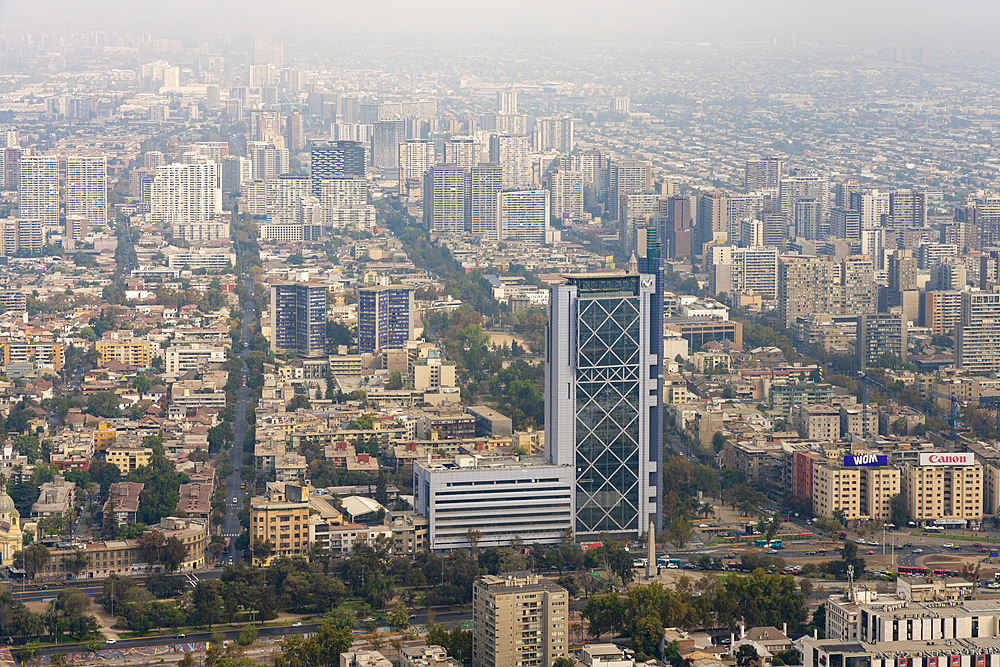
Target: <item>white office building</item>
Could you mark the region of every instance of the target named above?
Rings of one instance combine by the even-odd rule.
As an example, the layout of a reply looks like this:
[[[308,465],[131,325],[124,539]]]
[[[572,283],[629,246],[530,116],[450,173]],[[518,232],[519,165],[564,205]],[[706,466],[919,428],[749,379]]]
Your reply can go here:
[[[497,225],[501,239],[506,239],[544,243],[549,225],[550,194],[548,190],[516,190],[497,193]]]
[[[106,224],[107,220],[107,164],[105,156],[68,156],[66,166],[66,216],[80,216],[86,219],[90,226]]]
[[[222,193],[219,181],[218,165],[210,161],[202,164],[185,165],[176,163],[158,167],[152,186],[150,214],[152,222],[159,225],[174,225],[196,223],[209,221],[222,213]]]

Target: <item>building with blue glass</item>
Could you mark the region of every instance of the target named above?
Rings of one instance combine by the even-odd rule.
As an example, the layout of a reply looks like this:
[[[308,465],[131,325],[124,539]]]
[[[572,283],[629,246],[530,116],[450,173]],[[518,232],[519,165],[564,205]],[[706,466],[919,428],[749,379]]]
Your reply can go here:
[[[575,472],[575,533],[580,540],[606,533],[617,538],[636,539],[653,523],[656,530],[662,529],[662,499],[661,476],[663,437],[661,420],[663,371],[662,348],[663,327],[662,292],[656,273],[565,274],[566,284],[551,287],[545,361],[545,445],[547,458],[554,464],[574,466]],[[647,269],[659,269],[657,254],[645,263]]]
[[[270,316],[271,330],[271,349],[276,354],[295,354],[300,357],[320,357],[326,355],[326,286],[318,283],[289,282],[271,284]]]
[[[358,321],[359,349],[361,353],[371,353],[381,350],[405,348],[408,341],[413,339],[415,315],[414,306],[414,287],[409,285],[391,285],[360,288],[358,292]]]

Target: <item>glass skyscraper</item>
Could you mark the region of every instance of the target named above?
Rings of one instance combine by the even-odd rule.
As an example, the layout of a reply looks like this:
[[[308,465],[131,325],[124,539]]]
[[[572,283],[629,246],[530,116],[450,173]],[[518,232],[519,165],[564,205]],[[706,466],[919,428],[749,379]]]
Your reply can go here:
[[[285,282],[272,284],[270,309],[271,323],[271,349],[276,354],[285,354],[294,353],[301,357],[318,357],[326,355],[326,285],[311,283]]]
[[[545,446],[551,462],[576,466],[575,516],[577,536],[595,536],[605,531],[617,537],[639,537],[652,520],[658,531],[661,527],[660,463],[662,456],[662,308],[656,308],[657,297],[662,305],[662,288],[658,289],[656,274],[567,274],[567,284],[551,288],[545,371]]]

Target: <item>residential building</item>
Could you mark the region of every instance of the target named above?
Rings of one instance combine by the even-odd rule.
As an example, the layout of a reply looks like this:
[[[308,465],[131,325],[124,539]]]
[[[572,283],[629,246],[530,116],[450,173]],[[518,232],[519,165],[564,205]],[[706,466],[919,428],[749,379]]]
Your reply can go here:
[[[551,214],[552,218],[570,218],[584,214],[585,209],[584,198],[585,181],[583,173],[578,171],[570,171],[559,169],[547,173],[545,177],[545,184],[550,193]]]
[[[663,330],[661,310],[654,309],[652,301],[658,293],[655,274],[606,273],[602,274],[566,274],[567,284],[551,287],[546,344],[545,377],[545,443],[547,456],[554,464],[571,466],[576,472],[576,535],[592,537],[604,532],[621,536],[637,536],[648,529],[650,521],[662,525],[659,475],[662,458],[662,431],[656,417],[662,410],[661,380],[664,360],[651,353],[652,342],[647,332]]]
[[[139,504],[139,496],[145,485],[141,483],[131,482],[122,482],[111,485],[108,499],[103,508],[105,522],[112,516],[120,527],[136,523]]]
[[[550,198],[548,189],[522,190],[502,191],[497,194],[497,228],[501,240],[527,241],[545,244],[549,223]]]
[[[433,141],[418,139],[405,140],[398,144],[399,192],[408,192],[410,188],[422,186],[424,175],[436,163],[435,147]]]
[[[839,409],[824,405],[798,405],[792,409],[792,425],[803,434],[806,439],[818,441],[838,441],[840,437],[841,420]]]
[[[530,146],[529,137],[513,134],[498,133],[490,136],[489,155],[489,161],[498,165],[502,168],[503,179],[502,183],[504,189],[518,189],[530,187],[532,183],[531,163],[529,158]]]
[[[222,192],[219,182],[218,165],[214,162],[210,161],[198,164],[171,164],[158,167],[152,185],[150,210],[151,220],[156,225],[182,225],[209,222],[222,214]]]
[[[68,156],[66,163],[66,216],[79,216],[86,220],[89,226],[104,225],[107,221],[107,162],[105,156]]]
[[[907,318],[900,308],[896,307],[887,313],[861,313],[858,320],[856,350],[858,369],[884,366],[883,355],[895,355],[905,363],[907,358],[908,337],[907,332]]]
[[[921,320],[922,325],[930,329],[931,333],[935,335],[943,335],[951,337],[955,335],[956,327],[961,322],[962,304],[962,291],[927,291],[922,294],[921,311],[922,315]]]
[[[271,350],[277,354],[285,354],[294,353],[301,357],[317,357],[326,355],[326,286],[319,283],[297,282],[271,283],[270,315],[271,319]]]
[[[468,188],[468,196],[466,200],[466,230],[485,240],[501,240],[500,230],[498,226],[497,209],[498,196],[502,190],[503,179],[502,168],[494,163],[477,163],[470,168],[467,178]]]
[[[470,547],[469,536],[471,531],[480,531],[479,546],[508,546],[518,535],[526,543],[558,544],[565,533],[573,528],[574,506],[574,467],[554,464],[539,457],[476,457],[460,455],[452,459],[418,460],[413,461],[415,510],[429,521],[429,549],[446,550]]]
[[[310,510],[308,486],[276,482],[268,483],[265,495],[252,498],[250,505],[250,522],[249,535],[251,543],[258,539],[272,542],[274,548],[274,555],[278,557],[305,555],[309,548],[309,518]]]
[[[401,118],[387,120],[380,120],[373,124],[372,153],[374,166],[385,171],[395,170],[399,168],[400,146],[406,139],[406,121]]]
[[[406,342],[414,339],[415,310],[414,305],[414,287],[407,285],[390,285],[359,288],[358,293],[358,323],[359,349],[361,353],[370,353],[381,350],[406,348]]]
[[[835,315],[843,313],[855,314],[875,313],[877,305],[873,263],[865,256],[848,256],[838,262],[829,257],[799,256],[781,256],[778,260],[778,294],[779,316],[786,326],[791,328],[797,317],[820,313]]]
[[[42,226],[55,226],[59,225],[60,207],[59,180],[59,165],[56,156],[30,155],[21,155],[19,166],[18,203],[18,219],[37,221]]]
[[[105,339],[99,341],[94,345],[99,356],[99,363],[106,364],[110,361],[114,360],[130,368],[139,369],[147,369],[151,367],[152,361],[152,344],[148,341],[142,339],[125,338],[121,339]]]
[[[983,467],[971,453],[959,454],[920,453],[918,462],[904,462],[901,466],[901,478],[900,487],[911,519],[920,525],[931,524],[965,527],[968,522],[978,523],[983,515],[982,507],[984,495]]]
[[[167,373],[174,374],[182,374],[189,370],[200,370],[210,363],[224,363],[226,359],[226,347],[198,343],[181,343],[170,346],[164,354],[164,359]]]
[[[956,328],[957,335],[954,348],[955,366],[967,372],[1000,372],[1000,286],[990,291],[963,291],[961,320]]]
[[[127,475],[139,467],[148,465],[153,454],[151,448],[126,446],[122,447],[110,446],[106,450],[105,460],[109,463],[117,466],[121,472],[123,477]]]
[[[652,181],[651,163],[643,161],[629,160],[610,161],[609,168],[609,182],[607,200],[608,208],[607,213],[610,219],[615,220],[620,218],[619,208],[622,196],[630,194],[648,194],[653,192]],[[690,200],[688,200],[688,218],[690,218]],[[684,229],[690,229],[689,225]]]
[[[340,176],[357,176],[364,177],[366,164],[364,144],[358,141],[336,141],[331,143],[314,145],[311,150],[310,157],[310,173],[314,187],[314,195],[319,196],[320,184],[324,180]]]
[[[771,156],[760,159],[751,159],[746,161],[744,174],[745,188],[748,192],[763,190],[777,190],[784,175],[785,167],[785,162],[781,159]]]
[[[467,174],[465,169],[455,164],[442,163],[435,165],[427,171],[424,177],[423,196],[423,224],[430,232],[457,233],[465,232]]]
[[[569,595],[566,590],[549,580],[537,575],[523,573],[510,576],[488,575],[477,580],[473,589],[473,667],[505,667],[516,665],[527,667],[548,667],[556,658],[569,656]]]
[[[41,518],[54,516],[63,517],[73,506],[77,484],[66,480],[63,476],[55,476],[53,481],[43,483],[39,488],[39,495],[37,501],[31,506],[31,516]]]

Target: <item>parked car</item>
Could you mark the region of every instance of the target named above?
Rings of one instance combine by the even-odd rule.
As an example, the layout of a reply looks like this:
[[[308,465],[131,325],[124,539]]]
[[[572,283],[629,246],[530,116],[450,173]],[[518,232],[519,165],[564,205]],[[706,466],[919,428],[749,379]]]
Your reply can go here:
[[[865,554],[870,556],[875,554],[875,552],[870,550],[866,552],[867,553]]]
[[[302,625],[302,623],[300,622],[296,622],[292,624],[292,627],[301,627]]]
[[[106,645],[107,644],[114,644],[116,643],[116,639],[112,638],[109,638],[105,640]]]

